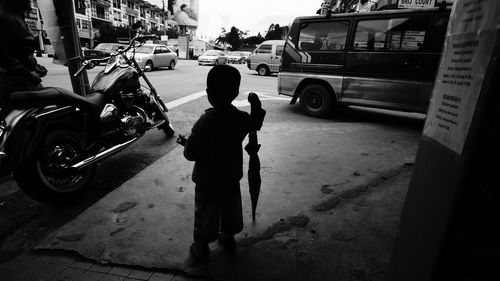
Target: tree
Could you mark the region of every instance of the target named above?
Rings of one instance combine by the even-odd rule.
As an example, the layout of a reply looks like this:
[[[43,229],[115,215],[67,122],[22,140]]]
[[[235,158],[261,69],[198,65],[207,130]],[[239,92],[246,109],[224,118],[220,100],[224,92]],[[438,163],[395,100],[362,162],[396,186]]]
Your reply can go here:
[[[241,34],[238,28],[232,26],[230,32],[225,35],[225,41],[229,44],[231,45],[231,50],[237,50],[241,47],[242,43],[241,38]]]
[[[168,28],[165,33],[165,30],[160,30],[156,27],[154,28],[152,28],[149,33],[154,34],[159,37],[163,35],[167,35],[169,39],[171,39],[178,38],[179,34],[177,29],[175,28]]]
[[[102,24],[102,25],[98,27],[99,32],[99,36],[96,39],[97,43],[116,42],[117,42],[117,38],[128,38],[130,33],[129,32],[129,28],[127,27],[116,27],[112,26],[109,24]]]
[[[288,26],[281,27],[279,24],[271,24],[269,28],[267,34],[266,32],[265,40],[281,40],[285,38],[286,38],[286,34],[288,33]]]
[[[245,45],[249,45],[254,46],[262,43],[265,39],[259,32],[257,36],[252,36],[245,38],[243,38],[242,43]]]

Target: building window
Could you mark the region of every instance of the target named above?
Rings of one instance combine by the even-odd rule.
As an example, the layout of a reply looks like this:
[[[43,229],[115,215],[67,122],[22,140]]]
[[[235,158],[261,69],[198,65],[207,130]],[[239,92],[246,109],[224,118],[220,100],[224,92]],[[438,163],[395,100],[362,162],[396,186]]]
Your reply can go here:
[[[81,28],[84,29],[89,29],[90,25],[89,21],[85,20],[81,20]]]
[[[135,22],[135,17],[133,16],[128,15],[128,21],[130,26],[132,26]]]
[[[114,16],[114,20],[117,21],[121,21],[121,14],[120,12],[116,12],[115,10]]]
[[[86,13],[86,9],[85,0],[75,0],[75,12],[79,14],[85,15]]]
[[[127,2],[127,7],[131,9],[135,9],[135,7],[134,2],[130,1]]]
[[[98,18],[105,19],[105,10],[103,6],[97,5],[96,6],[96,14]]]
[[[113,0],[113,7],[116,8],[120,9],[121,7],[121,0]]]

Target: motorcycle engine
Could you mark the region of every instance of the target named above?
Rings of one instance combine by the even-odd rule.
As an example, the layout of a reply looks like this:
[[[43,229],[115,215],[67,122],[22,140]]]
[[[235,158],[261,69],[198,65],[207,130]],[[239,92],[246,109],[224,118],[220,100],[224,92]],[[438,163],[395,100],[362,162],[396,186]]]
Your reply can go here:
[[[133,137],[143,134],[145,130],[146,126],[146,121],[144,117],[139,113],[129,113],[125,115],[120,119],[120,131],[126,135],[126,136]]]
[[[105,124],[109,124],[117,120],[118,118],[119,112],[115,105],[111,104],[106,104],[100,115],[100,118],[104,125]]]
[[[150,119],[153,119],[156,110],[155,109],[156,107],[153,101],[153,99],[150,92],[139,89],[136,93],[135,100],[136,98],[136,103],[142,108],[143,108]]]

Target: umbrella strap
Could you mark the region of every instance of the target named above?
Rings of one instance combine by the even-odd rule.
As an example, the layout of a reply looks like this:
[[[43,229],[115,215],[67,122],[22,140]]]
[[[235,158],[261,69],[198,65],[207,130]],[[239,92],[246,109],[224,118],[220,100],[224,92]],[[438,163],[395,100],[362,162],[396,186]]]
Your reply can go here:
[[[249,134],[249,141],[247,145],[246,144],[245,149],[249,155],[256,155],[260,148],[260,145],[258,144],[257,133],[256,131],[251,131]]]

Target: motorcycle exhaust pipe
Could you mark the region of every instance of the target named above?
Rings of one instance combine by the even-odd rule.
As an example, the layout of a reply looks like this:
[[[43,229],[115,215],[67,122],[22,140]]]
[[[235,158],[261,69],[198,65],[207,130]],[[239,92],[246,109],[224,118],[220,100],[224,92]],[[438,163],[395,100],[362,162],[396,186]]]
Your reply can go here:
[[[119,144],[101,152],[97,154],[79,162],[71,166],[71,168],[76,169],[81,169],[98,162],[117,153],[123,149],[130,145],[134,142],[140,138],[138,137],[134,137],[134,138],[128,141],[121,144]]]

